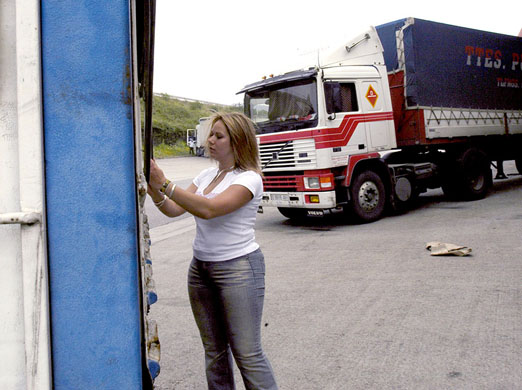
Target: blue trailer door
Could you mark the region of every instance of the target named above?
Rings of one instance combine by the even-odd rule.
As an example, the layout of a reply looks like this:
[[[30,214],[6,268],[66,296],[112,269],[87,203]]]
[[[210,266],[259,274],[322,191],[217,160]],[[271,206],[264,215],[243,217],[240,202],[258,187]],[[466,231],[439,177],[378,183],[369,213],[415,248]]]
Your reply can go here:
[[[121,0],[92,1],[82,0],[44,1],[41,6],[43,87],[46,185],[53,377],[54,389],[142,389],[150,380],[143,348],[143,307],[140,259],[139,217],[136,172],[136,128],[135,89],[135,58],[131,19],[133,2]]]

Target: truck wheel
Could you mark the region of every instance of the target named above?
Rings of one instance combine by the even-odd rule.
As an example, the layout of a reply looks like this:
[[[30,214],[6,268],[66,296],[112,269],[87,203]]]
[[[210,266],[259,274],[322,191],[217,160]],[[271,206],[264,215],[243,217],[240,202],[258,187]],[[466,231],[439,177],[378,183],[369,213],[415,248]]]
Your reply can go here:
[[[477,200],[485,197],[492,183],[492,174],[490,166],[490,162],[486,154],[479,150],[474,148],[471,148],[464,152],[459,162],[462,179],[463,181],[461,191],[462,197],[466,200]]]
[[[365,223],[377,220],[381,217],[384,211],[386,197],[384,185],[380,176],[372,171],[364,171],[355,178],[349,190],[351,197],[351,211],[358,220]]]
[[[296,208],[292,208],[278,207],[279,212],[284,216],[287,218],[294,220],[302,219],[306,217],[308,212],[304,209]]]
[[[442,187],[445,194],[451,198],[457,198],[465,200],[476,200],[484,198],[492,184],[492,174],[490,166],[490,162],[486,154],[478,149],[471,148],[466,150],[454,164],[449,168],[453,168],[447,175],[447,177]]]

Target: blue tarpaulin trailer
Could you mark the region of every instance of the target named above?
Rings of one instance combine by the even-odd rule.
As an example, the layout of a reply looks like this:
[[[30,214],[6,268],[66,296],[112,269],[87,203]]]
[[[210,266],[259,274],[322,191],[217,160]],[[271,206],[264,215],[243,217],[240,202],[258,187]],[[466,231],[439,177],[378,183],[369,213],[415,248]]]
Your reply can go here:
[[[522,38],[518,37],[482,31],[413,18],[400,20],[376,27],[380,39],[384,49],[384,57],[388,72],[394,72],[401,68],[400,61],[405,61],[406,93],[406,100],[408,107],[424,106],[497,110],[522,110]],[[404,58],[399,58],[397,43],[401,41]],[[402,40],[397,39],[397,34],[402,34]]]

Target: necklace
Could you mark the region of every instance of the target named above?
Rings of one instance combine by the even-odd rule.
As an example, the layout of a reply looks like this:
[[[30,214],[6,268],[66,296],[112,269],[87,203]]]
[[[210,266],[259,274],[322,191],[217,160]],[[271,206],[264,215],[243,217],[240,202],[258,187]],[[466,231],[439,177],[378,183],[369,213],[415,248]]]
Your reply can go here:
[[[231,167],[221,170],[218,169],[218,173],[216,175],[209,184],[209,185],[213,183],[219,178],[222,173],[227,172],[233,169],[234,167],[235,166],[231,166]]]
[[[230,167],[222,170],[218,170],[217,177],[223,173],[228,171],[234,168],[234,166],[232,166]]]

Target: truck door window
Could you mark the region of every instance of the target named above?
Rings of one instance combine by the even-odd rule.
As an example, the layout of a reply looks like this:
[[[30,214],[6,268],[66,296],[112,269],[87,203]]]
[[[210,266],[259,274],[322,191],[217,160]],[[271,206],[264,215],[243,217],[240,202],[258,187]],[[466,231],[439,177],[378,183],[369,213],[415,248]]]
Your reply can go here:
[[[351,112],[358,111],[358,104],[356,96],[355,83],[326,82],[325,81],[324,86],[327,114],[346,112]]]

